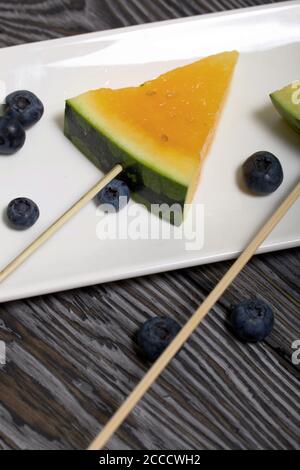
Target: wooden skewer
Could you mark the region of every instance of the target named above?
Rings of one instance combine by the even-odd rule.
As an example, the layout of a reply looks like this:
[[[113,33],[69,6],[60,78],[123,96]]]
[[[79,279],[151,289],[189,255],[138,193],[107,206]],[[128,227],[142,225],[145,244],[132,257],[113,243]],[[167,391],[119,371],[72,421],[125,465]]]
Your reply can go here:
[[[23,251],[0,272],[0,283],[14,271],[46,241],[56,232],[70,219],[76,214],[90,201],[95,197],[98,192],[102,189],[114,178],[120,173],[121,173],[123,169],[121,165],[118,164],[108,173],[69,209],[57,220],[48,228]]]
[[[173,341],[152,366],[143,378],[117,411],[99,434],[90,445],[88,450],[100,450],[107,442],[137,404],[171,360],[180,349],[202,320],[253,255],[261,244],[271,232],[292,205],[300,196],[300,181],[295,188],[263,226],[239,257],[232,265],[224,276],[181,330]]]

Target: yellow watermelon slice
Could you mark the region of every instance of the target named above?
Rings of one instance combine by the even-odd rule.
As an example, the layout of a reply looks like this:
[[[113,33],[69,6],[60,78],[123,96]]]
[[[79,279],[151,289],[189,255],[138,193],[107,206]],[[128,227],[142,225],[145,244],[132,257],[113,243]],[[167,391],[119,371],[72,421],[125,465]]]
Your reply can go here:
[[[216,54],[168,72],[139,86],[117,89],[101,88],[87,92],[66,101],[65,122],[65,134],[80,150],[102,170],[106,172],[117,163],[124,165],[124,175],[130,187],[133,197],[150,208],[151,204],[172,204],[177,203],[181,206],[192,201],[204,159],[208,152],[229,87],[238,57],[237,51]]]

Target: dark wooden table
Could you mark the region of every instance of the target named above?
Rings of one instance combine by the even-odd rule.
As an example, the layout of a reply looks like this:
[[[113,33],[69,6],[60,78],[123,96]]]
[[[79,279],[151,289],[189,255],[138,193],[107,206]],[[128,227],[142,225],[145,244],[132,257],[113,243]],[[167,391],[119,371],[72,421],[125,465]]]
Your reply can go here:
[[[171,315],[183,324],[229,267],[230,261],[180,271],[80,289],[0,305],[0,339],[7,343],[7,364],[0,367],[0,449],[64,449],[85,448],[147,370],[148,365],[137,356],[134,335],[142,321],[154,315]],[[300,248],[254,257],[183,349],[109,443],[108,449],[254,449],[259,448],[291,449],[300,447],[299,366],[291,364],[292,342],[300,337]],[[110,28],[265,3],[258,0],[49,0],[0,0],[0,47]],[[270,337],[263,344],[245,345],[236,341],[228,329],[228,308],[233,301],[256,294],[272,304],[276,312],[276,325]]]

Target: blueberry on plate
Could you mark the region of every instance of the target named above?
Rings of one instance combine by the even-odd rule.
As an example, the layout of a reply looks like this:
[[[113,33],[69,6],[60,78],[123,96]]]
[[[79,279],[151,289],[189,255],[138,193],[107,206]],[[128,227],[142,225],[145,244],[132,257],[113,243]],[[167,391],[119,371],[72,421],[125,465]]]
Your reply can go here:
[[[29,91],[24,90],[21,90],[10,93],[6,98],[7,114],[19,120],[23,127],[27,128],[39,121],[42,116],[44,111],[44,107],[42,103],[38,97]]]
[[[281,184],[283,180],[283,172],[281,164],[278,158],[270,152],[264,151],[258,151],[249,157],[243,164],[243,175],[248,189],[254,193],[264,195],[274,192]]]
[[[17,120],[5,115],[0,117],[0,154],[5,155],[10,155],[16,152],[21,149],[24,144],[26,136],[23,128],[21,124]]]
[[[13,199],[9,204],[7,208],[7,217],[10,223],[14,228],[22,230],[33,226],[39,217],[39,211],[38,207],[35,202],[27,198],[23,197],[18,197],[20,198]]]
[[[130,191],[126,183],[119,179],[115,178],[109,183],[97,194],[96,199],[99,204],[107,205],[111,205],[115,211],[118,211],[124,207],[128,202],[130,198]]]
[[[151,361],[155,361],[176,336],[180,329],[180,325],[176,321],[171,318],[165,317],[155,317],[148,320],[143,324],[138,332],[137,337],[137,342],[147,359]]]
[[[271,333],[274,323],[274,315],[271,307],[260,299],[247,299],[232,307],[230,320],[232,328],[238,338],[246,342],[256,342],[261,341]]]

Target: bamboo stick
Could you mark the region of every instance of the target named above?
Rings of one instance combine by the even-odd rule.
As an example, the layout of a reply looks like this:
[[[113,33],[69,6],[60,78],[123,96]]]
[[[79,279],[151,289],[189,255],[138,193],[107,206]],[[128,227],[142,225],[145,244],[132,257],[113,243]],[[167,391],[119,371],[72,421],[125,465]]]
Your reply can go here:
[[[176,337],[156,361],[113,416],[95,439],[94,439],[87,450],[100,450],[107,442],[127,417],[175,355],[180,349],[199,324],[246,264],[261,244],[267,237],[293,204],[300,197],[300,181],[270,218],[266,222],[238,258],[232,265],[224,276],[181,330]]]
[[[95,185],[85,194],[71,207],[57,220],[40,235],[25,249],[0,272],[0,283],[12,273],[28,258],[44,243],[55,233],[69,220],[75,215],[90,201],[95,197],[98,192],[102,189],[124,169],[118,164]]]

